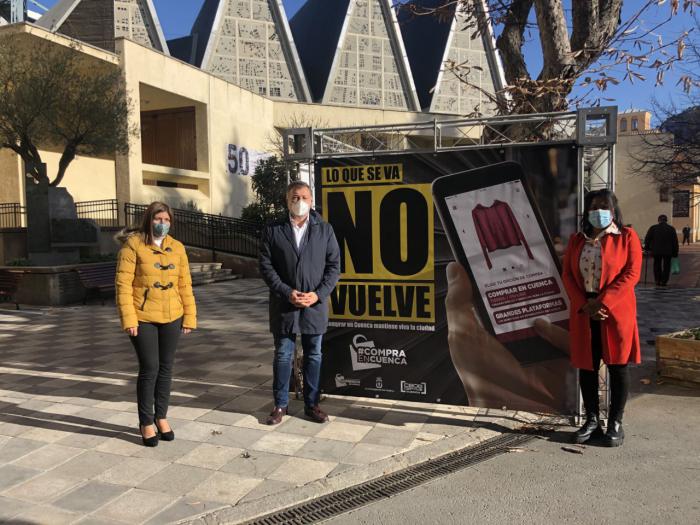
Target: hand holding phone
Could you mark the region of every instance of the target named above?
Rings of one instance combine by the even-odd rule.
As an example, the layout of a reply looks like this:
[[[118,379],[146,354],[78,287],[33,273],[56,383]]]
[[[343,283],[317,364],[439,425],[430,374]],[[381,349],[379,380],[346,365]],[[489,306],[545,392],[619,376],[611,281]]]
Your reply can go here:
[[[474,292],[469,276],[460,264],[453,262],[447,266],[448,291],[446,302],[446,311],[448,323],[448,342],[452,361],[462,382],[471,405],[499,408],[504,407],[532,411],[547,411],[559,406],[576,380],[567,359],[548,360],[529,367],[522,367],[510,351],[481,325],[474,311]],[[569,348],[569,333],[562,328],[539,319],[534,322],[535,331],[541,338],[567,353]]]

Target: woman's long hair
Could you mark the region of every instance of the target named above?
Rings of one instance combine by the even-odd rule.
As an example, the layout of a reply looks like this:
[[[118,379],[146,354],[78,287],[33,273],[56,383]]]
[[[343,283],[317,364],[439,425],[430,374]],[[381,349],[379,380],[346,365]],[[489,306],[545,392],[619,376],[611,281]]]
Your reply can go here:
[[[621,211],[619,207],[618,200],[615,194],[611,190],[605,189],[588,192],[584,199],[584,205],[583,216],[581,220],[581,229],[587,236],[591,236],[595,227],[588,221],[588,212],[590,211],[593,200],[597,198],[602,198],[606,200],[609,206],[609,209],[614,213],[613,221],[619,229],[622,229],[624,225]]]
[[[140,225],[126,228],[116,235],[115,239],[123,243],[132,235],[137,234],[141,235],[146,245],[153,243],[154,236],[153,233],[153,222],[154,218],[158,213],[167,212],[170,218],[171,228],[174,222],[174,218],[170,206],[163,202],[155,201],[150,204],[144,212]]]

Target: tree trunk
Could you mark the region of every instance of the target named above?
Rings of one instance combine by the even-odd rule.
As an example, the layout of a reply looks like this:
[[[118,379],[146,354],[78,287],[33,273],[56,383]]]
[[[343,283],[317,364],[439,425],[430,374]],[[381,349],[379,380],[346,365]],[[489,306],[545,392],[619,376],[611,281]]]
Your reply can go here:
[[[63,153],[59,161],[59,166],[56,178],[52,181],[50,185],[55,187],[59,185],[64,177],[67,169],[70,164],[74,159],[76,155],[77,150],[77,146],[73,143],[69,143],[65,148]]]

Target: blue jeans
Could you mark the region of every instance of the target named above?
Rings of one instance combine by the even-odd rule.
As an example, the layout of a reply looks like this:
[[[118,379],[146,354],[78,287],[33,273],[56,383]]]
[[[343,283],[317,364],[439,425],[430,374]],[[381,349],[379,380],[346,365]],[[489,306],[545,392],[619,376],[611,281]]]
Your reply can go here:
[[[296,334],[288,335],[275,335],[275,351],[273,365],[273,394],[276,407],[284,408],[288,406],[289,398],[289,384],[292,371]],[[304,390],[304,402],[307,407],[312,407],[318,404],[319,398],[319,387],[322,355],[321,350],[323,334],[302,334]]]

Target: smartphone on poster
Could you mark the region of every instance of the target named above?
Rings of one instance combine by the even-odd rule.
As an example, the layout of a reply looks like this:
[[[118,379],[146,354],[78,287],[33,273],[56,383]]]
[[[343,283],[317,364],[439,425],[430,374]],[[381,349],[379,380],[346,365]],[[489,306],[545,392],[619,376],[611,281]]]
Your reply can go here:
[[[568,329],[569,303],[560,275],[560,263],[542,217],[527,185],[522,167],[516,162],[504,162],[480,168],[439,177],[432,183],[432,191],[437,211],[456,260],[464,266],[474,285],[474,301],[483,324],[523,365],[563,357],[563,352],[537,336],[534,330],[535,319],[541,319]]]

